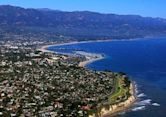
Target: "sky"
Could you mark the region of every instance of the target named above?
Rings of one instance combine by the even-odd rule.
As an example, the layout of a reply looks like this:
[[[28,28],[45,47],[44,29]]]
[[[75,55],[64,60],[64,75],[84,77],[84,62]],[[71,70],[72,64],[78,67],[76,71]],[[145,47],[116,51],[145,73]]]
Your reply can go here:
[[[48,8],[56,10],[69,11],[93,11],[103,13],[112,13],[126,15],[130,14],[139,15],[147,17],[157,17],[166,18],[166,0],[0,0],[0,5],[9,5],[20,6],[26,8]]]

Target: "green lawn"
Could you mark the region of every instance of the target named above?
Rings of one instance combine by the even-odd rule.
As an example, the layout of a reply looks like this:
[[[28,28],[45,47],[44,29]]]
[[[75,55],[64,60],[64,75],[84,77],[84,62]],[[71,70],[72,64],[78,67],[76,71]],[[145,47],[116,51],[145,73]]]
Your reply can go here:
[[[127,92],[130,90],[128,89],[130,88],[126,87],[123,86],[124,80],[123,78],[117,77],[119,78],[115,78],[114,81],[114,91],[109,98],[109,103],[113,104],[116,103],[117,103],[126,98],[127,98]]]

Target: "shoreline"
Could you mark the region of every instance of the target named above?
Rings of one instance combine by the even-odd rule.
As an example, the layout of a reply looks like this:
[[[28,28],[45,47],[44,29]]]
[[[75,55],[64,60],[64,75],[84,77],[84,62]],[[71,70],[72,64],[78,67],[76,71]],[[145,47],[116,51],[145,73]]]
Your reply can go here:
[[[47,49],[50,47],[56,46],[54,47],[68,45],[77,44],[86,43],[99,42],[103,42],[114,41],[111,39],[107,39],[109,40],[96,40],[92,41],[94,40],[90,41],[74,41],[62,43],[58,43],[52,44],[44,45],[38,48],[38,50],[42,51],[43,52],[54,52],[55,54],[55,52]]]
[[[149,39],[147,40],[152,39],[153,39],[153,37],[149,37],[145,38],[147,37],[143,37],[141,38],[137,38],[131,39],[133,38],[129,39],[111,39],[101,40],[97,40],[83,41],[73,41],[61,43],[53,43],[55,44],[51,43],[53,44],[44,45],[38,48],[38,50],[45,52],[51,52],[56,53],[54,51],[48,50],[49,47],[56,46],[70,45],[74,44],[83,43],[87,43],[98,42],[102,42],[117,41],[135,41],[143,39]]]
[[[130,91],[131,95],[132,96],[128,97],[128,99],[119,103],[111,105],[109,105],[109,108],[106,108],[104,105],[99,112],[91,114],[91,115],[88,116],[91,117],[97,117],[95,116],[100,117],[109,117],[117,115],[118,113],[127,111],[131,106],[132,108],[132,106],[136,101],[137,99],[135,95],[135,84],[132,82],[130,85]]]
[[[79,62],[78,66],[81,67],[86,67],[86,65],[87,65],[94,62],[105,58],[104,56],[100,54],[90,53],[85,52],[81,51],[78,51],[75,53],[85,56],[86,60]]]
[[[119,112],[123,112],[130,108],[131,106],[132,108],[132,106],[136,101],[137,100],[135,91],[136,89],[134,88],[136,88],[134,83],[132,82],[131,81],[130,90],[131,95],[132,96],[128,97],[128,99],[124,101],[119,103],[119,104],[109,105],[114,107],[114,109],[112,109],[112,113],[111,111],[107,113],[100,117],[108,117],[118,114]],[[116,105],[116,107],[114,106]]]
[[[86,67],[87,65],[99,60],[100,60],[105,58],[102,56],[100,57],[91,59],[80,62],[78,66],[81,67]]]
[[[130,97],[129,96],[127,100],[124,101],[117,104],[114,104],[114,105],[110,105],[111,110],[109,109],[109,110],[107,110],[104,108],[103,112],[102,112],[102,109],[100,115],[101,115],[101,117],[108,117],[108,116],[116,115],[117,113],[125,111],[125,110],[129,109],[133,104],[136,101],[137,98],[136,98],[136,91],[135,90],[136,90],[135,84],[132,81],[130,86],[130,93],[131,93],[131,96]],[[78,65],[79,67],[84,67],[85,69],[86,65],[90,64],[91,63],[106,58],[100,54],[88,53],[85,52],[85,53],[81,53],[81,55],[82,55],[86,57],[86,60],[85,61],[82,61],[79,63],[79,65]],[[76,42],[68,42],[68,43],[57,43],[57,44],[45,45],[45,46],[43,46],[37,50],[43,51],[42,52],[50,52],[50,53],[57,53],[55,51],[50,51],[50,50],[48,50],[48,48],[54,46],[72,45],[72,44],[78,44],[78,43],[105,42],[105,41],[113,41],[113,40],[82,41],[82,42],[78,42],[76,41]],[[95,115],[89,115],[89,117],[97,117]],[[87,54],[89,54],[88,56]],[[103,113],[102,115],[101,113]],[[137,39],[136,39],[137,40]],[[117,40],[116,40],[117,41]],[[79,53],[80,54],[80,53]]]
[[[78,44],[83,43],[99,42],[104,42],[111,41],[113,40],[98,40],[94,41],[83,41],[79,42],[77,41],[65,43],[61,43],[46,45],[42,46],[37,50],[44,52],[57,53],[54,51],[48,50],[49,47],[54,47],[66,45]],[[86,57],[86,60],[85,61],[81,61],[78,66],[81,67],[86,67],[86,65],[87,65],[94,62],[105,58],[103,55],[99,54],[92,53],[88,53],[89,55],[88,56],[85,54],[80,54]]]
[[[39,49],[36,49],[43,52],[50,52],[50,53],[56,53],[47,49],[48,47],[51,47],[51,45],[45,45],[40,47]],[[53,45],[52,46],[53,46]]]

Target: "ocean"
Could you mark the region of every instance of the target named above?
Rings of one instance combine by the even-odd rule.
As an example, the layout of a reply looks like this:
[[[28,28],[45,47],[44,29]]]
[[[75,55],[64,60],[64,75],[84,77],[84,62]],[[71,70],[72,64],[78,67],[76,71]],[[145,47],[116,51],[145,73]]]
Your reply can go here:
[[[127,110],[116,115],[115,117],[166,117],[166,38],[154,38],[148,39],[144,39],[124,40],[118,40],[98,42],[81,43],[66,45],[49,47],[48,50],[54,51],[62,53],[72,54],[76,51],[82,51],[91,53],[102,54],[105,58],[87,65],[86,67],[89,69],[98,70],[110,70],[114,72],[125,72],[130,78],[132,80],[136,83],[138,100],[132,107]]]

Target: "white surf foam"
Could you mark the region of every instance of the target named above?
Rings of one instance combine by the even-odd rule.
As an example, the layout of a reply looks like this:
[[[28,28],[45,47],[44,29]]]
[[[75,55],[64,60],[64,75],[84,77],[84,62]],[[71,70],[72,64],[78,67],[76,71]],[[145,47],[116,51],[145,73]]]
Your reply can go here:
[[[124,111],[125,112],[120,112],[117,114],[122,115],[126,114],[126,112]]]
[[[138,85],[135,81],[134,83],[135,87],[135,94],[138,95],[139,94]]]
[[[136,96],[139,98],[147,96],[143,93],[140,94]]]
[[[151,104],[154,106],[160,106],[160,104],[156,103]]]
[[[136,107],[130,110],[135,111],[144,110],[145,108],[145,106],[138,106],[140,107]]]
[[[140,106],[150,105],[152,100],[150,99],[145,99],[147,100],[140,101],[135,104],[138,105],[142,105]]]

